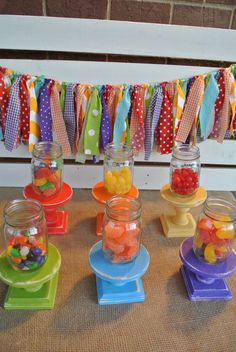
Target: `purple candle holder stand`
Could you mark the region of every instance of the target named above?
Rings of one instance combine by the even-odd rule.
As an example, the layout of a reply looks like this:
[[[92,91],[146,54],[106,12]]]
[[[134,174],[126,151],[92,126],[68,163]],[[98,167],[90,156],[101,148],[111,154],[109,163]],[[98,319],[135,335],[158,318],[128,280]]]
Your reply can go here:
[[[232,294],[227,284],[225,279],[233,274],[236,270],[236,254],[234,251],[223,261],[217,264],[209,264],[204,262],[197,258],[193,250],[193,236],[183,241],[180,247],[180,257],[183,264],[180,270],[182,274],[188,295],[190,301],[199,301],[222,300],[228,300],[232,299]]]

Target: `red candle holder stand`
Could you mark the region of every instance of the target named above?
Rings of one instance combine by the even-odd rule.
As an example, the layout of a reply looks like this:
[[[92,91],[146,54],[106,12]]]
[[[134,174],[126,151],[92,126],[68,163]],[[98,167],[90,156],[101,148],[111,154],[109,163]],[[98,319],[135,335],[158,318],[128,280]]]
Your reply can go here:
[[[35,193],[32,186],[32,183],[26,185],[23,191],[23,196],[27,199],[29,198],[37,200],[43,205],[48,228],[48,235],[64,235],[67,233],[68,225],[68,213],[63,210],[58,210],[58,207],[62,206],[69,201],[72,197],[73,193],[72,189],[67,183],[63,182],[60,192],[53,197],[47,199]]]
[[[107,200],[108,200],[115,195],[110,193],[105,189],[103,180],[102,182],[97,183],[92,189],[92,195],[95,201],[99,203],[104,205],[105,204]],[[102,234],[103,224],[104,212],[99,212],[96,217],[96,232],[97,236],[101,236]],[[137,199],[139,196],[139,191],[133,184],[129,192],[124,195]]]

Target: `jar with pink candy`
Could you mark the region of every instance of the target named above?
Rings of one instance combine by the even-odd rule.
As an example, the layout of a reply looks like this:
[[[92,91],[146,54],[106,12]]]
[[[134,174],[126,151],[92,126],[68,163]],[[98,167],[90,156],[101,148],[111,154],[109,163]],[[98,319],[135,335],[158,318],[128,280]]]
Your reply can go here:
[[[113,263],[125,263],[130,262],[135,259],[138,254],[140,249],[141,229],[141,204],[139,200],[126,196],[115,196],[106,202],[103,231],[103,252],[106,259]]]

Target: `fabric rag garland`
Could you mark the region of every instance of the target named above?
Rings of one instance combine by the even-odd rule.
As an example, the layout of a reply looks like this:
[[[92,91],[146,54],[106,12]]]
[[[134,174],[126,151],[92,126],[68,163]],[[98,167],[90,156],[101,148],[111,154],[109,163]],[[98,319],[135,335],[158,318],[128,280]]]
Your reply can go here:
[[[170,154],[175,143],[197,142],[212,138],[222,143],[225,138],[236,138],[236,65],[232,65],[228,68],[221,68],[211,73],[174,81],[148,84],[124,85],[111,85],[95,86],[76,83],[59,82],[41,76],[37,77],[16,72],[8,68],[0,67],[0,138],[8,151],[13,151],[21,143],[28,143],[29,152],[38,141],[51,141],[55,139],[61,145],[64,156],[75,155],[75,161],[82,162],[92,157],[94,161],[98,160],[100,153],[104,151],[108,143],[112,142],[116,145],[124,142],[131,144],[136,155],[144,151],[144,160],[149,160],[154,149],[163,154]]]

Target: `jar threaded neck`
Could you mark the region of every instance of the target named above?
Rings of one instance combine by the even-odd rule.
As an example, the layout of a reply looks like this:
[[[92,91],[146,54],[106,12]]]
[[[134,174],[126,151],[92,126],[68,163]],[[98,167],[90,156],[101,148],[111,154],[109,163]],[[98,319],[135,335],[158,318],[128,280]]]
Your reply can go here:
[[[43,210],[42,206],[38,201],[31,199],[23,200],[25,199],[16,199],[18,200],[9,201],[4,208],[4,214],[5,222],[9,225],[14,227],[21,226],[27,227],[27,225],[41,220],[43,215]]]
[[[205,214],[215,220],[223,221],[228,222],[236,221],[236,203],[233,199],[232,201],[224,198],[218,197],[208,197],[208,198],[205,203],[204,210]]]
[[[108,217],[114,219],[112,220],[124,221],[124,222],[128,221],[132,221],[138,219],[141,215],[142,208],[141,203],[138,199],[135,199],[131,197],[125,196],[115,196],[106,202],[105,212]]]

